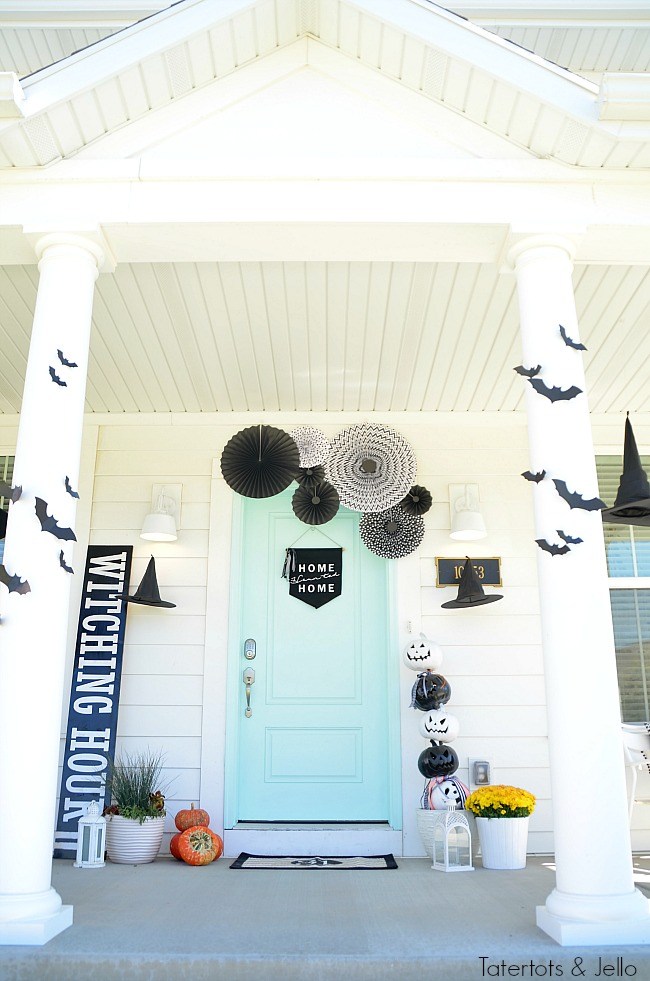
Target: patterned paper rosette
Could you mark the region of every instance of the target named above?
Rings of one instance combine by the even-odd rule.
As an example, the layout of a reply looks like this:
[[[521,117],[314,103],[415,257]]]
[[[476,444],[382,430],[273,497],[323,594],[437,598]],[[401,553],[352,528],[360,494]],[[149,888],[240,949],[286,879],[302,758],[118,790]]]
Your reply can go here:
[[[394,559],[408,555],[417,548],[423,539],[425,528],[422,516],[410,515],[397,506],[377,514],[363,514],[360,521],[359,529],[361,538],[365,546],[373,553],[385,558]]]
[[[337,489],[342,504],[350,509],[368,514],[382,512],[402,501],[411,487],[415,478],[416,466],[414,451],[406,439],[389,427],[379,424],[360,424],[347,427],[334,438],[329,456],[325,464],[326,479]]]
[[[243,496],[254,498],[264,498],[276,495],[290,485],[295,478],[299,468],[299,454],[294,440],[285,431],[266,425],[259,425],[244,429],[231,438],[224,448],[221,459],[221,470],[224,478],[232,489]]]
[[[308,426],[300,426],[292,430],[289,434],[298,447],[301,468],[309,468],[324,464],[330,450],[330,442],[321,431],[314,427]]]

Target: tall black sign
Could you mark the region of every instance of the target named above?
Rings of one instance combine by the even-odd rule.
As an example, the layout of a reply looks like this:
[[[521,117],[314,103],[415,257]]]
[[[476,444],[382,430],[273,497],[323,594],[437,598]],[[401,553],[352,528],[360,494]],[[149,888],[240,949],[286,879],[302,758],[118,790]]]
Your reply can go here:
[[[106,768],[115,750],[127,603],[116,596],[128,590],[133,546],[88,546],[80,608],[57,821],[54,843],[54,858],[73,858],[76,853],[78,819],[85,815],[90,800],[99,800],[100,813],[104,805]]]
[[[342,587],[342,548],[298,548],[288,550],[287,565],[287,575],[290,595],[301,600],[314,608],[319,608],[340,595]]]

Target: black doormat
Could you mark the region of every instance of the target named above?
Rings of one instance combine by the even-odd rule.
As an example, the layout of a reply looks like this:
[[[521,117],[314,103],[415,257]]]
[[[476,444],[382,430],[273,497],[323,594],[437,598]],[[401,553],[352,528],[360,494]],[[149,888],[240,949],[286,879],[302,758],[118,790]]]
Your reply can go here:
[[[392,854],[368,856],[284,856],[258,855],[242,852],[230,866],[231,869],[312,869],[357,870],[396,869],[398,866]]]

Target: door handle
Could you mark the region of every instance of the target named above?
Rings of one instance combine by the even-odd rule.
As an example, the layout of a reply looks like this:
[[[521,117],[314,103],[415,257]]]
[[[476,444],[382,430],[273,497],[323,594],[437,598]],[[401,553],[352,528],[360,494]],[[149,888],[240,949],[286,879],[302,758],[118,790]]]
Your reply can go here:
[[[250,703],[251,693],[251,687],[255,681],[255,670],[247,666],[243,673],[243,681],[245,685],[246,706],[245,713],[245,718],[250,718],[252,715],[252,711]]]

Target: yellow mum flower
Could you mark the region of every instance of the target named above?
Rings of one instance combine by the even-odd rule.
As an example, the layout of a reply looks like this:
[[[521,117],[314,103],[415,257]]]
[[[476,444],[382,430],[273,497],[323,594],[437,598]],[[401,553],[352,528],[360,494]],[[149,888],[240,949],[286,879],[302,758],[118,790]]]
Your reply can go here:
[[[527,791],[516,787],[504,785],[493,785],[477,789],[466,799],[465,808],[473,812],[476,816],[485,817],[524,817],[530,815],[534,809],[536,801],[534,795]]]

